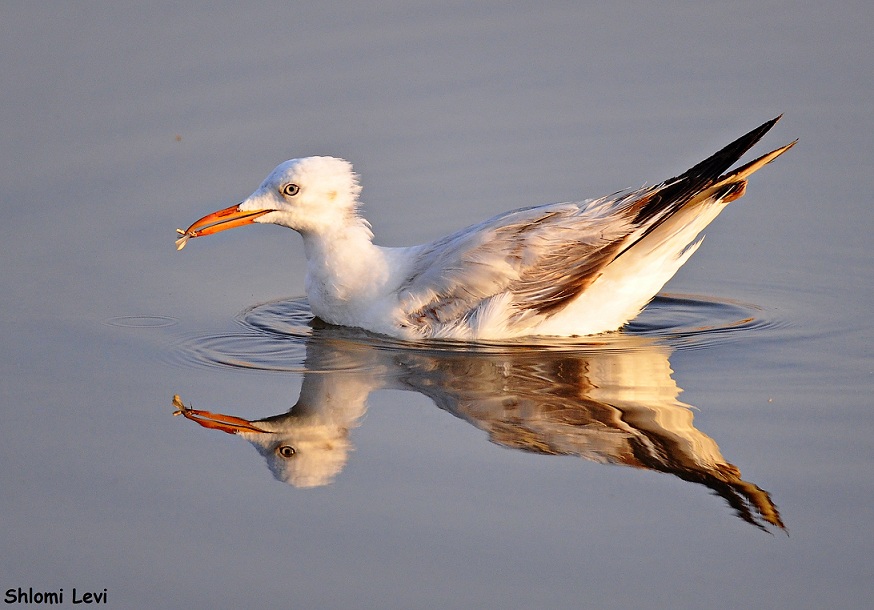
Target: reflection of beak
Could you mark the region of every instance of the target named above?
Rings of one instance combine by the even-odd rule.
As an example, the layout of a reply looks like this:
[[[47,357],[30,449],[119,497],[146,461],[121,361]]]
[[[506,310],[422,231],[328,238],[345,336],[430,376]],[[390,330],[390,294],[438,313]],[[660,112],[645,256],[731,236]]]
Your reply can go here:
[[[215,429],[223,431],[230,434],[235,434],[241,432],[248,432],[269,433],[269,431],[259,428],[247,420],[233,416],[213,413],[208,411],[196,410],[185,406],[178,395],[174,395],[172,403],[177,409],[172,415],[182,415],[206,428]]]
[[[274,210],[249,210],[243,211],[239,210],[239,205],[234,205],[203,217],[195,222],[186,230],[177,229],[178,234],[183,235],[176,241],[177,249],[181,250],[190,238],[203,236],[252,223],[257,218]]]

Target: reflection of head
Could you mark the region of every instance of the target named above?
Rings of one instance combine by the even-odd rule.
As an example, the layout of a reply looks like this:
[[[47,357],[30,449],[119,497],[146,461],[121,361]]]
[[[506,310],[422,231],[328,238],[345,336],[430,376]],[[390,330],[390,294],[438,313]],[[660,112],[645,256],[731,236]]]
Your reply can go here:
[[[240,433],[243,437],[250,441],[265,458],[269,468],[276,479],[300,488],[306,488],[323,486],[331,483],[344,467],[352,448],[347,429],[324,424],[312,423],[284,429],[277,429],[275,433]]]
[[[261,419],[254,423],[266,433],[243,432],[242,436],[251,442],[264,457],[275,478],[299,488],[319,487],[330,484],[342,471],[353,448],[348,432],[359,425],[360,419],[366,411],[366,401],[371,391],[380,385],[379,376],[365,364],[381,356],[374,351],[350,348],[344,345],[336,346],[329,340],[308,345],[307,367],[311,367],[305,375],[298,401],[288,413]]]

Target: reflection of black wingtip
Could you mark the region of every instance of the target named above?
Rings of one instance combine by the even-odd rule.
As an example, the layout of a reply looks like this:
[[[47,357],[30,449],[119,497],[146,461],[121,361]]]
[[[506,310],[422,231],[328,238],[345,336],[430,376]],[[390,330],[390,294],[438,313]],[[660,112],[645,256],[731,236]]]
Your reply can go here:
[[[742,481],[733,482],[723,482],[720,489],[712,485],[708,485],[717,494],[726,500],[740,518],[766,532],[772,533],[765,524],[773,526],[785,531],[785,526],[776,506],[771,500],[769,494],[756,485]]]
[[[766,532],[772,533],[767,526],[769,525],[785,531],[785,526],[777,508],[771,499],[770,494],[756,485],[742,479],[739,469],[730,464],[720,464],[712,468],[706,468],[672,457],[676,452],[672,450],[673,446],[669,439],[650,434],[646,445],[636,442],[631,444],[632,451],[643,467],[673,475],[686,481],[703,485],[725,500],[740,519]],[[653,451],[653,447],[657,447],[658,451]]]
[[[685,472],[670,471],[670,473],[686,481],[702,484],[707,487],[715,494],[723,498],[742,520],[768,533],[772,533],[768,525],[787,531],[776,506],[770,498],[770,494],[756,485],[742,480],[739,476],[728,476],[724,478],[708,472],[685,471]]]

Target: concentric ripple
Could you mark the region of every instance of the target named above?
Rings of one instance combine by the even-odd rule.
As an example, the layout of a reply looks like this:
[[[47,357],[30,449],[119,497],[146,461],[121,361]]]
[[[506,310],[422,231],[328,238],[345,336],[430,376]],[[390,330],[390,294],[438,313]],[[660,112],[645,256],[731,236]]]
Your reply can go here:
[[[703,347],[744,337],[753,332],[759,333],[783,327],[784,323],[767,315],[764,309],[756,305],[735,301],[688,295],[661,294],[657,296],[643,312],[623,329],[623,333],[664,339],[667,344],[675,348]]]
[[[114,317],[104,321],[106,325],[124,328],[160,328],[172,326],[178,324],[178,320],[167,316],[149,315],[144,315],[140,316],[126,316]]]
[[[639,316],[620,331],[591,337],[571,338],[528,338],[509,341],[477,343],[450,341],[407,342],[354,329],[329,326],[314,318],[304,297],[277,300],[253,306],[235,317],[241,331],[191,338],[180,343],[176,354],[186,363],[201,366],[300,373],[304,372],[307,344],[310,340],[331,338],[370,348],[410,351],[484,353],[492,354],[517,350],[571,351],[634,350],[643,345],[661,344],[676,349],[701,348],[782,327],[782,323],[768,316],[763,308],[750,304],[701,296],[664,294],[658,296]],[[343,368],[340,361],[331,369]]]

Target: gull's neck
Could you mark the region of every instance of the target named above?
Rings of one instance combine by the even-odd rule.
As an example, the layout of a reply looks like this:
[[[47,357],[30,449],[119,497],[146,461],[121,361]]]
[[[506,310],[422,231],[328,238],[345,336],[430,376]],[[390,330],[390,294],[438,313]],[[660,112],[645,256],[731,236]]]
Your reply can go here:
[[[366,305],[385,293],[385,286],[389,273],[384,250],[372,244],[372,233],[367,222],[355,214],[332,226],[324,225],[315,230],[302,232],[307,263],[306,292],[313,312],[328,323],[344,325],[362,325],[356,314]]]

